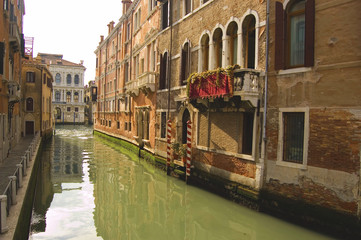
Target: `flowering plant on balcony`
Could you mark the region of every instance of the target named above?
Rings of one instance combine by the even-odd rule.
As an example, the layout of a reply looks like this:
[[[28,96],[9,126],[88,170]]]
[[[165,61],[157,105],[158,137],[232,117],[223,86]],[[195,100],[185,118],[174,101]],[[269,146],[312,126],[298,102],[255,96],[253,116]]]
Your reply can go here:
[[[192,73],[187,80],[187,94],[188,98],[196,99],[197,98],[217,97],[226,96],[233,96],[233,88],[234,70],[241,67],[238,65],[232,65],[234,66],[229,66],[225,68],[218,68],[214,70],[211,70],[199,73]]]

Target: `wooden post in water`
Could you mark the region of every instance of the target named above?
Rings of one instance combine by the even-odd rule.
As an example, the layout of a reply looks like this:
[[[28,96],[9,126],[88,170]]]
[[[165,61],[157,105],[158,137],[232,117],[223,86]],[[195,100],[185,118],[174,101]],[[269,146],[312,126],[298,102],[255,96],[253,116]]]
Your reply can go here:
[[[168,120],[167,123],[167,167],[166,165],[167,171],[167,175],[170,175],[170,164],[171,158],[170,154],[171,150],[171,120]]]
[[[191,158],[191,152],[192,128],[192,124],[190,120],[187,123],[187,145],[186,154],[187,152],[186,159],[186,182],[188,185],[190,176]]]

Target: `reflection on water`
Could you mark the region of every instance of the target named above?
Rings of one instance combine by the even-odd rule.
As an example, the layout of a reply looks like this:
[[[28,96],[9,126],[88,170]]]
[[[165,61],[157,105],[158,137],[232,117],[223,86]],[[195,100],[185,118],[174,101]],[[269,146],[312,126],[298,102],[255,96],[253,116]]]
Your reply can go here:
[[[97,137],[93,138],[91,129],[83,127],[74,128],[69,126],[56,129],[57,133],[53,140],[46,145],[43,154],[37,190],[36,201],[34,208],[31,239],[157,239],[180,239],[185,240],[198,239],[326,239],[326,237],[243,207],[200,189],[190,186],[177,179],[166,177],[165,173],[158,170],[134,157],[126,155],[114,146]]]

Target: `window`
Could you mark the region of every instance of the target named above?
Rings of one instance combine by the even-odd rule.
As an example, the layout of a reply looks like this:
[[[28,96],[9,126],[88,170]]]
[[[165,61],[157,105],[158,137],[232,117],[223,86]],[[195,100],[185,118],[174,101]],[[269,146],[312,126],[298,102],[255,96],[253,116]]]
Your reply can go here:
[[[162,138],[166,138],[166,134],[167,122],[167,113],[165,112],[161,112],[161,122],[160,137]]]
[[[56,102],[60,102],[61,96],[60,91],[56,91],[55,94],[55,100]]]
[[[184,0],[185,7],[184,5],[185,11],[185,15],[189,14],[190,13],[192,8],[191,4],[191,0]]]
[[[162,8],[162,29],[164,29],[168,27],[170,23],[169,22],[169,5],[168,1],[167,1],[163,3]]]
[[[281,2],[276,2],[276,16],[275,39],[275,69],[278,70],[289,68],[302,67],[310,67],[314,65],[314,25],[315,5],[314,0],[294,0],[289,2],[284,10],[283,5]]]
[[[66,101],[67,103],[71,102],[71,92],[68,91],[66,94]]]
[[[159,89],[166,89],[168,86],[167,78],[168,70],[168,54],[166,51],[164,54],[160,56],[160,70],[159,85]]]
[[[148,0],[148,12],[151,13],[154,8],[155,8],[157,3],[156,4],[156,0]]]
[[[26,111],[33,111],[34,109],[34,108],[33,104],[34,106],[33,99],[30,97],[26,99]]]
[[[209,0],[203,0],[203,4],[207,3]]]
[[[70,85],[72,80],[72,78],[70,74],[68,74],[67,77],[67,84]]]
[[[191,61],[190,63],[191,57],[190,46],[189,42],[186,42],[183,47],[181,51],[181,62],[180,79],[180,85],[186,85],[187,83],[187,78],[189,77],[190,73]]]
[[[120,129],[120,123],[121,122],[117,121],[117,129]]]
[[[74,80],[75,85],[79,85],[79,75],[75,75]]]
[[[278,163],[293,163],[306,165],[308,146],[308,132],[309,124],[308,120],[309,116],[309,113],[307,109],[302,108],[300,109],[280,109],[279,118],[279,125],[280,123],[279,132],[279,142]]]
[[[206,33],[206,35],[203,35],[201,41],[201,62],[200,66],[201,66],[200,72],[206,71],[209,70],[209,37]]]
[[[247,69],[248,68],[255,69],[255,40],[256,42],[255,35],[255,25],[256,21],[254,16],[252,15],[248,15],[243,22],[242,26],[243,30],[243,34],[244,50],[243,49],[244,55],[244,63]]]
[[[287,113],[283,113],[283,131],[284,129],[283,138],[283,161],[289,162],[302,163],[303,161],[303,155],[304,133],[304,113],[294,112],[289,112]]]
[[[217,28],[214,33],[213,40],[214,44],[215,62],[215,66],[213,67],[217,68],[222,67],[222,55],[223,49],[222,38],[223,34],[221,29],[219,28]]]
[[[35,72],[27,72],[26,75],[26,82],[31,83],[35,83]]]
[[[127,25],[126,40],[126,41],[130,40],[130,36],[131,32],[130,34],[131,29],[131,26],[129,22]]]
[[[45,86],[46,82],[46,74],[44,72],[43,77],[43,83]]]
[[[229,65],[233,65],[237,64],[238,43],[238,26],[236,22],[231,22],[228,27],[227,32],[228,37],[229,35]]]
[[[245,154],[252,155],[253,139],[253,135],[254,117],[254,113],[252,112],[245,112],[243,115],[243,122],[242,141],[242,154]]]
[[[79,102],[79,94],[80,93],[76,92],[74,94],[74,102]]]
[[[78,112],[79,111],[78,107],[75,107],[75,112]]]
[[[71,111],[71,107],[67,107],[67,112],[70,112]]]
[[[129,81],[129,64],[127,61],[124,66],[124,79],[125,83]]]

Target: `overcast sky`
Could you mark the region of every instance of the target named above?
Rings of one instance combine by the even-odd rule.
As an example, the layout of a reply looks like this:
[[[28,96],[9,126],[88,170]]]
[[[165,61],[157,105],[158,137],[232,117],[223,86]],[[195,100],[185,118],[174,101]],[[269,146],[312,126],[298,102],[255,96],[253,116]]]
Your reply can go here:
[[[80,60],[84,60],[84,66],[86,67],[84,83],[86,84],[91,80],[95,79],[95,52],[100,40],[100,35],[107,36],[107,24],[111,21],[117,23],[122,14],[121,5],[121,0],[25,0],[24,33],[25,37],[34,37],[33,57],[36,57],[38,53],[62,54],[64,59],[76,63],[80,63]]]

